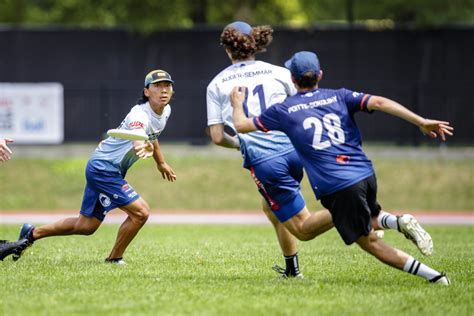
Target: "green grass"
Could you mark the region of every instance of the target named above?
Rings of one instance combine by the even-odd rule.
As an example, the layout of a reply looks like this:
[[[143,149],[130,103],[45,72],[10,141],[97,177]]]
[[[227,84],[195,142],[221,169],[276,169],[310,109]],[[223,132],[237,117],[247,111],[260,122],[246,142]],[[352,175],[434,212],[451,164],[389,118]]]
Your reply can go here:
[[[93,236],[74,236],[49,238],[39,241],[16,263],[7,257],[0,265],[2,295],[0,299],[2,315],[372,315],[470,315],[474,309],[474,231],[472,226],[448,227],[428,227],[435,241],[435,251],[432,257],[422,258],[413,245],[397,232],[392,231],[385,234],[386,241],[408,252],[434,268],[448,272],[453,284],[450,288],[428,284],[422,279],[385,266],[355,246],[346,247],[334,230],[310,242],[300,243],[300,263],[306,280],[279,280],[271,269],[273,263],[283,264],[271,226],[146,225],[126,252],[127,266],[112,266],[103,263],[115,239],[118,225],[104,225]],[[19,227],[3,224],[0,228],[2,238],[15,239]]]
[[[238,153],[234,156],[167,155],[167,160],[177,173],[179,179],[173,184],[163,180],[156,169],[152,160],[141,161],[134,165],[127,175],[127,180],[149,203],[152,209],[165,210],[208,211],[213,210],[256,211],[260,209],[260,197],[248,171],[241,167],[242,163]],[[407,160],[378,158],[373,160],[377,172],[379,191],[378,200],[386,210],[474,210],[474,159],[447,160],[441,159],[426,160],[406,159]],[[84,170],[86,159],[27,159],[16,158],[0,166],[0,191],[2,195],[0,202],[0,210],[20,210],[24,209],[45,210],[79,210],[85,183]],[[316,200],[305,178],[303,184],[303,193],[311,210],[323,208]]]

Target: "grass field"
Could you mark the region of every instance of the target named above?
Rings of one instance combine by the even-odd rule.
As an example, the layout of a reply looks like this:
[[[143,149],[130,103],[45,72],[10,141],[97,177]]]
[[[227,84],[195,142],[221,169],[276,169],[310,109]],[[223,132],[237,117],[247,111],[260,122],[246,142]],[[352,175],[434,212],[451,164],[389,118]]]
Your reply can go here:
[[[151,160],[141,161],[134,165],[127,175],[127,180],[149,203],[152,209],[163,210],[207,211],[212,210],[241,211],[256,211],[260,209],[259,195],[248,171],[241,167],[242,162],[237,151],[235,156],[220,157],[216,156],[167,155],[167,160],[177,173],[178,181],[171,183],[163,180]],[[384,208],[390,210],[474,210],[474,159],[449,160],[445,159],[426,160],[422,159],[380,159],[373,159],[377,173],[379,190],[379,200]],[[2,194],[0,210],[79,210],[85,183],[84,170],[86,159],[69,158],[55,159],[26,159],[16,158],[0,167],[0,190]],[[305,178],[303,184],[303,193],[310,209],[314,210],[322,208],[316,200]]]
[[[474,308],[474,231],[472,226],[448,227],[434,226],[428,228],[435,241],[435,251],[432,257],[423,258],[412,244],[397,232],[386,232],[385,240],[412,254],[425,263],[448,273],[452,281],[451,288],[426,283],[423,279],[384,266],[355,246],[346,247],[334,230],[310,242],[300,243],[300,263],[306,280],[280,280],[271,269],[273,263],[283,264],[271,227],[264,226],[146,225],[126,253],[127,266],[113,266],[102,263],[114,241],[117,225],[104,225],[95,235],[48,238],[37,242],[20,261],[15,263],[9,257],[0,263],[2,289],[0,299],[1,315],[431,315],[472,315]],[[19,227],[11,225],[1,225],[2,237],[14,239]]]

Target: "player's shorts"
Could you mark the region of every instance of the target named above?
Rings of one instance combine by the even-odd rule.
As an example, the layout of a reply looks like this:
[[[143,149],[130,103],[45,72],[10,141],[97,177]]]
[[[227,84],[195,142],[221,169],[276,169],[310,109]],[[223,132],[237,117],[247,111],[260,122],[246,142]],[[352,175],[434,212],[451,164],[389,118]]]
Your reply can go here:
[[[332,216],[333,222],[340,235],[346,244],[349,245],[356,241],[359,237],[368,235],[372,229],[371,217],[378,216],[381,208],[376,198],[377,192],[377,184],[375,174],[349,187],[338,191],[334,193],[321,198],[322,205],[329,210]]]
[[[102,221],[110,210],[130,204],[139,198],[138,193],[127,183],[119,172],[115,172],[99,170],[91,166],[90,161],[86,167],[85,173],[87,182],[84,193],[80,214],[81,214],[87,217],[94,217]]]
[[[253,166],[248,167],[260,193],[266,201],[280,222],[284,222],[301,211],[305,206],[305,202],[301,194],[300,183],[303,177],[303,168],[300,160],[296,152],[292,151],[284,155],[265,161]]]

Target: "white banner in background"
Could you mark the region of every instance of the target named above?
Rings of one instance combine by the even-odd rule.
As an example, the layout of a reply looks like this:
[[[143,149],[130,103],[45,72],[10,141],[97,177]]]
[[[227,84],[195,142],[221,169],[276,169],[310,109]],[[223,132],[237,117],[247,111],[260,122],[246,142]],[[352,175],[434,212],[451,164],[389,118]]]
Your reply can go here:
[[[23,143],[32,144],[36,143],[47,144],[55,144],[62,143],[64,136],[64,109],[63,86],[59,83],[0,83],[0,137],[6,137],[14,139],[15,143]]]

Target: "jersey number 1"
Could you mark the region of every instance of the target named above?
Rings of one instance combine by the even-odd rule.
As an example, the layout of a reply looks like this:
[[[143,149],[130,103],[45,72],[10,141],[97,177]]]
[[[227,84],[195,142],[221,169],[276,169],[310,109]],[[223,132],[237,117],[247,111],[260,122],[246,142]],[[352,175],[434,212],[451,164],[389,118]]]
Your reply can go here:
[[[258,94],[260,108],[260,112],[258,115],[264,112],[266,108],[265,96],[263,88],[263,84],[259,84],[254,88],[252,92],[254,96]],[[247,102],[249,93],[248,92],[248,88],[246,88],[246,94],[245,99],[243,105],[244,112],[247,117],[249,117]]]
[[[312,146],[315,150],[321,150],[331,146],[331,142],[334,144],[341,144],[345,142],[345,137],[344,132],[341,127],[341,122],[339,117],[335,113],[326,114],[323,118],[323,122],[316,117],[312,117],[306,118],[303,122],[303,126],[305,130],[310,129],[314,126],[314,132]],[[323,132],[323,125],[327,132],[328,136],[330,140],[321,141],[322,136]]]

